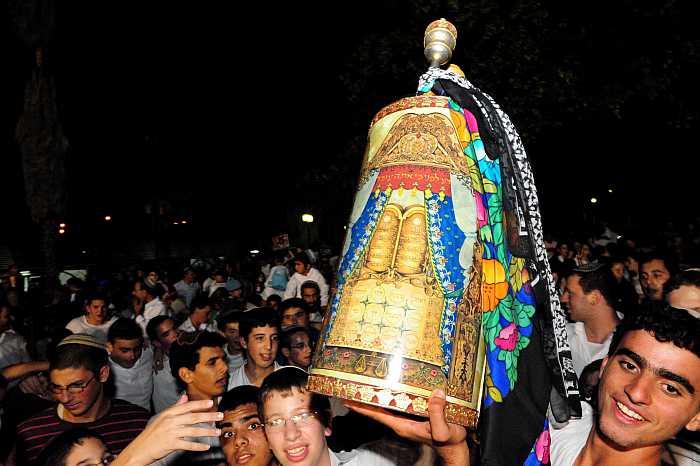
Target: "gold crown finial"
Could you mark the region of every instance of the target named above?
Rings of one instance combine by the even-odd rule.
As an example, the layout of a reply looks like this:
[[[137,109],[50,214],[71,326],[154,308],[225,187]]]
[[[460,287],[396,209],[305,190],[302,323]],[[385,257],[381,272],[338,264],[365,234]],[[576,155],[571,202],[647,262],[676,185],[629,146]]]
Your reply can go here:
[[[456,45],[457,31],[454,25],[443,18],[429,24],[425,31],[424,40],[424,54],[429,62],[431,67],[438,67],[449,62],[452,56],[452,52]]]

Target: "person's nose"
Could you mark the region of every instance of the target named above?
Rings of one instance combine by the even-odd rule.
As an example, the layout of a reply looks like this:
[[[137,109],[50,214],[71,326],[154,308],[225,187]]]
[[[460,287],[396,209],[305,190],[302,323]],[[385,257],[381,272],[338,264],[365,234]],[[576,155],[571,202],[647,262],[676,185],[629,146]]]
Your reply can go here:
[[[291,441],[296,440],[300,435],[300,428],[291,420],[289,418],[284,426],[284,431],[285,439]]]
[[[629,399],[631,401],[636,404],[645,405],[649,405],[651,398],[651,392],[653,383],[652,379],[640,374],[630,381],[625,387],[625,392]]]
[[[54,394],[54,397],[59,403],[64,404],[69,404],[72,399],[70,393],[66,390],[62,390],[59,392]]]
[[[246,446],[249,442],[246,434],[242,432],[240,436],[238,433],[236,433],[235,444],[237,448],[240,448]]]

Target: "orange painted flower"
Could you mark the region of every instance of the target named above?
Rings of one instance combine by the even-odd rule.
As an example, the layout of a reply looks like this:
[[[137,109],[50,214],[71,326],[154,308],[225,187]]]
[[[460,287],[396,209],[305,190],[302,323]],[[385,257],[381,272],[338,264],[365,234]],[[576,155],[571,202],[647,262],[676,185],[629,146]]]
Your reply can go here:
[[[505,271],[501,263],[495,259],[484,259],[482,263],[482,308],[484,312],[492,311],[497,305],[499,301],[505,297],[508,291],[508,284],[506,281]]]

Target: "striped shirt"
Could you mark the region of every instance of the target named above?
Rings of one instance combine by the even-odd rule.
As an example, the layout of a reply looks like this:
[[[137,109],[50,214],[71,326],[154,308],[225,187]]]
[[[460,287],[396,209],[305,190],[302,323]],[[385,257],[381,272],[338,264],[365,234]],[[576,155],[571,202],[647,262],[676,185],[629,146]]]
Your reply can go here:
[[[119,454],[145,427],[150,417],[149,413],[144,409],[126,401],[114,399],[108,412],[101,418],[92,422],[84,423],[73,423],[62,420],[58,417],[56,405],[38,413],[17,426],[17,448],[18,464],[32,465],[49,442],[60,433],[75,427],[82,427],[90,429],[101,435],[112,453]]]

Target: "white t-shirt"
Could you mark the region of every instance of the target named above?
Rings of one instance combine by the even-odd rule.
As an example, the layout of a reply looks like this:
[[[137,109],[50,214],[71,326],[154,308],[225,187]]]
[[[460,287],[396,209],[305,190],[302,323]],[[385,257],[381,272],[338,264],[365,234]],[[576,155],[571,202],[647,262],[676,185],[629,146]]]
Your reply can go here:
[[[163,359],[163,369],[153,373],[153,403],[156,414],[160,412],[176,403],[180,396],[180,392],[175,379],[172,374],[169,359],[166,354]]]
[[[143,312],[135,318],[136,323],[141,327],[143,332],[144,338],[148,338],[146,330],[148,322],[155,317],[159,315],[167,315],[167,311],[164,304],[159,298],[155,298],[149,302],[144,305]]]
[[[236,387],[244,385],[252,385],[245,371],[245,363],[232,372],[230,372],[228,385],[227,390],[230,390]],[[275,360],[273,367],[275,371],[281,367]]]
[[[64,327],[73,333],[89,334],[103,343],[107,343],[107,334],[110,326],[118,317],[114,317],[101,325],[94,325],[87,322],[86,316],[81,316],[73,319]]]
[[[412,466],[413,461],[409,460],[413,456],[403,447],[395,442],[384,439],[378,441],[363,445],[358,448],[348,452],[344,451],[335,453],[329,449],[330,460],[331,466]]]
[[[0,334],[0,369],[13,364],[28,362],[31,360],[27,350],[26,340],[12,329],[8,329]]]
[[[288,299],[294,297],[301,297],[301,287],[304,282],[309,281],[316,282],[320,290],[320,302],[321,306],[326,306],[328,301],[329,287],[324,277],[317,269],[311,268],[306,276],[296,272],[290,279],[285,290],[283,298]]]
[[[579,419],[571,419],[566,426],[560,429],[549,428],[550,436],[550,458],[551,466],[572,466],[581,451],[585,445],[589,434],[593,425],[593,410],[590,404],[586,402],[582,402],[582,417]]]
[[[110,358],[109,361],[114,380],[114,384],[116,389],[115,398],[121,399],[142,407],[150,412],[150,402],[153,391],[153,353],[151,348],[145,348],[139,360],[130,368],[125,368],[116,363]]]
[[[588,341],[583,322],[567,323],[567,331],[571,348],[572,359],[576,374],[579,378],[585,366],[598,359],[601,359],[607,356],[613,332],[601,343],[596,343]]]

